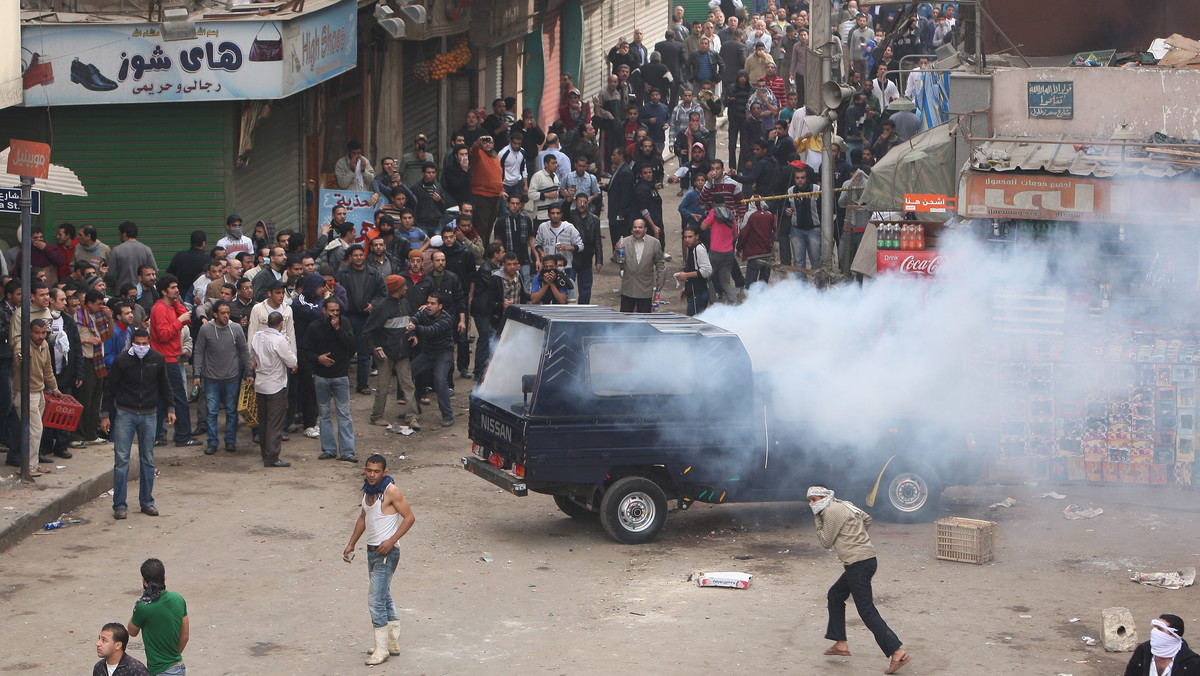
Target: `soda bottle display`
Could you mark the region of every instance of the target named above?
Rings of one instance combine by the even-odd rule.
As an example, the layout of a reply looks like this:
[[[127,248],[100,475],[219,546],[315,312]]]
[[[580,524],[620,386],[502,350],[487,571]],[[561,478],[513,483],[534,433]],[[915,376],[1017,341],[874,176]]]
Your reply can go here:
[[[926,249],[925,238],[925,230],[923,224],[919,224],[915,227],[917,228],[916,237],[916,250],[923,251]]]

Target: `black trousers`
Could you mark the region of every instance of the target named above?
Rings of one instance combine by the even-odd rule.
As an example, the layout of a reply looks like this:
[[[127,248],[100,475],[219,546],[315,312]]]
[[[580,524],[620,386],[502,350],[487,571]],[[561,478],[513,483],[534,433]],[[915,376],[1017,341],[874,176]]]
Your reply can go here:
[[[620,296],[620,312],[629,313],[651,313],[652,309],[652,298],[634,298],[623,295]]]
[[[845,566],[844,572],[829,590],[827,596],[829,618],[825,638],[834,641],[847,641],[845,626],[845,603],[848,597],[853,597],[857,611],[862,621],[873,634],[878,645],[885,655],[890,657],[902,644],[877,611],[873,602],[871,580],[877,569],[877,559],[874,557]]]

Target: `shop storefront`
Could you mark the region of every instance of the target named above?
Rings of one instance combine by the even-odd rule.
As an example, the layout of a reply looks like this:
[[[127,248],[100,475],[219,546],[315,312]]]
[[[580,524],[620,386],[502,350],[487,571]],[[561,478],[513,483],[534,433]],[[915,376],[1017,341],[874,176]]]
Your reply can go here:
[[[1188,168],[1135,162],[1102,176],[1034,171],[965,170],[959,189],[959,213],[980,238],[999,248],[1021,244],[1042,247],[1052,264],[1061,267],[1053,285],[996,292],[997,326],[1014,336],[979,355],[969,369],[974,385],[995,404],[976,425],[975,449],[988,459],[988,480],[1052,480],[1155,485],[1192,485],[1198,482],[1195,471],[1200,357],[1200,323],[1190,310],[1200,298],[1200,182]]]
[[[357,11],[353,1],[319,3],[310,12],[267,21],[258,16],[195,22],[196,37],[165,41],[160,23],[26,23],[22,28],[21,43],[45,77],[30,79],[24,91],[24,108],[0,111],[0,121],[30,138],[52,143],[54,163],[71,167],[90,191],[87,200],[45,198],[40,226],[62,222],[95,223],[104,242],[119,243],[115,227],[127,219],[142,225],[142,239],[153,248],[161,264],[187,245],[191,230],[202,229],[216,236],[229,213],[238,212],[247,222],[268,217],[281,226],[299,227],[304,205],[303,180],[306,159],[302,132],[307,98],[302,91],[354,68],[357,54]]]

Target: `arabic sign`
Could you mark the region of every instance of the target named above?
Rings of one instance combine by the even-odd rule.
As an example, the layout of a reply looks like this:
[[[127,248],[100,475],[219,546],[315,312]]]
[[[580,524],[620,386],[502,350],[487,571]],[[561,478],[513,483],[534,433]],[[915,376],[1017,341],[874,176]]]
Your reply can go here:
[[[202,101],[281,98],[319,83],[355,66],[357,47],[357,14],[354,0],[344,0],[334,5],[290,20],[198,22],[195,39],[163,41],[158,23],[132,24],[83,24],[26,26],[22,32],[22,46],[31,55],[41,75],[25,79],[24,106],[181,101]]]
[[[382,208],[386,202],[377,200],[375,205],[371,205],[371,200],[375,193],[368,191],[349,191],[321,189],[319,194],[318,213],[318,221],[322,226],[331,221],[333,209],[338,206],[346,207],[347,211],[347,222],[354,224],[357,232],[356,241],[365,243],[367,238],[366,233],[374,227],[374,215],[377,208]],[[331,238],[337,235],[331,234]]]
[[[18,188],[0,188],[0,213],[20,213],[19,199],[21,190]],[[41,192],[37,190],[31,190],[31,214],[38,215],[41,213]]]
[[[1126,179],[1119,181],[1086,177],[1033,174],[997,173],[970,171],[963,178],[959,193],[964,198],[958,213],[970,217],[1095,222],[1200,225],[1200,181],[1173,181],[1169,183],[1152,179]]]
[[[956,202],[956,198],[946,196],[937,194],[910,194],[906,193],[904,196],[904,211],[915,212],[925,212],[944,213],[948,207],[953,208]]]
[[[43,143],[11,139],[7,167],[7,173],[19,176],[26,176],[38,179],[47,179],[50,165],[50,145]]]
[[[1031,82],[1027,83],[1028,91],[1028,117],[1042,119],[1073,119],[1073,81],[1065,82]]]

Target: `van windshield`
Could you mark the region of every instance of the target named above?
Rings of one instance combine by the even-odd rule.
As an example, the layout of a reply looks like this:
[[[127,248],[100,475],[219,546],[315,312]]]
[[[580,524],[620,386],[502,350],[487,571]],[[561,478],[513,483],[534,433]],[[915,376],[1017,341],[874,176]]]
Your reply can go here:
[[[545,330],[514,321],[507,321],[488,365],[485,375],[475,393],[479,397],[509,410],[522,404],[525,398],[522,388],[522,376],[534,377],[538,373],[545,337]]]

